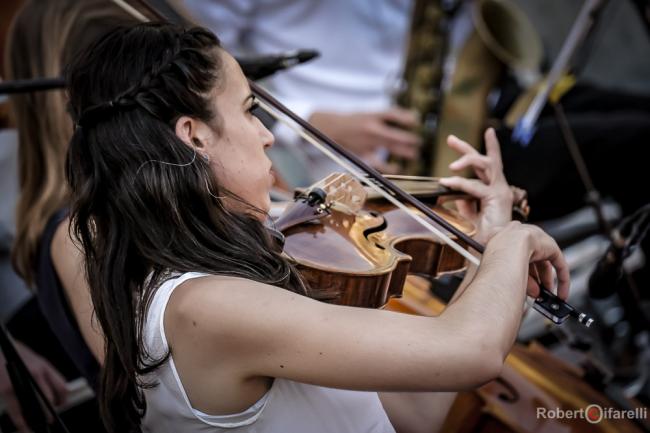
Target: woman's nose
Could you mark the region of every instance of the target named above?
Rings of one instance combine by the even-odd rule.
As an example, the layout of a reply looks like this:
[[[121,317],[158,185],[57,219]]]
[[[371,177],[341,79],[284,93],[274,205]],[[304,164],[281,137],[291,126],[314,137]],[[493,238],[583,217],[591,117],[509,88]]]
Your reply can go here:
[[[272,132],[265,126],[264,126],[261,121],[260,123],[262,130],[262,136],[264,148],[268,148],[272,147],[275,141],[275,138]]]

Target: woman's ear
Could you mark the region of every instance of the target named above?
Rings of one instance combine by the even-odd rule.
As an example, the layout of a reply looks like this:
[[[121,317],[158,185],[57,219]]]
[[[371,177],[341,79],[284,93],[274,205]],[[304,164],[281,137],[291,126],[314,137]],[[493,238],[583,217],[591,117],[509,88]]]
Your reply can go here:
[[[180,116],[176,122],[175,127],[175,132],[178,137],[186,144],[193,147],[194,146],[193,139],[196,132],[196,121],[188,116]]]
[[[198,150],[202,150],[205,146],[204,141],[206,133],[206,126],[201,122],[188,116],[182,116],[176,121],[175,128],[175,133],[184,143]]]

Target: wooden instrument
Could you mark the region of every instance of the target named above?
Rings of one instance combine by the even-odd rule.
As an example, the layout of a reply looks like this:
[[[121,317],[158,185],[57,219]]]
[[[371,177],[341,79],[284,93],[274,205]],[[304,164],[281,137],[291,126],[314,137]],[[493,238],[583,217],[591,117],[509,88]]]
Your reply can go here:
[[[282,231],[285,237],[284,252],[294,261],[311,288],[311,296],[322,301],[353,306],[376,308],[383,306],[391,297],[400,297],[407,273],[425,274],[434,277],[446,272],[453,272],[466,267],[464,258],[409,217],[406,213],[380,198],[366,201],[366,192],[358,181],[349,174],[335,173],[314,185],[295,200],[275,222],[276,229]],[[470,236],[476,231],[472,224],[464,220],[456,213],[437,204],[438,196],[453,193],[441,187],[439,195],[432,194],[427,200],[428,204],[459,230]]]
[[[599,433],[640,433],[648,429],[647,419],[639,421],[645,428],[628,419],[603,419],[597,422],[590,422],[586,417],[594,417],[593,421],[597,420],[598,410],[592,405],[597,405],[602,409],[618,407],[603,394],[584,381],[582,370],[555,357],[540,345],[534,343],[528,346],[516,344],[507,358],[501,376],[476,390],[459,393],[440,431],[444,433],[561,433],[576,433],[580,432]],[[409,276],[401,299],[390,299],[386,309],[411,314],[434,316],[440,314],[444,308],[444,304],[430,294],[427,280]],[[584,417],[562,418],[547,416],[558,409],[578,414],[583,410]],[[638,413],[644,414],[641,408]]]

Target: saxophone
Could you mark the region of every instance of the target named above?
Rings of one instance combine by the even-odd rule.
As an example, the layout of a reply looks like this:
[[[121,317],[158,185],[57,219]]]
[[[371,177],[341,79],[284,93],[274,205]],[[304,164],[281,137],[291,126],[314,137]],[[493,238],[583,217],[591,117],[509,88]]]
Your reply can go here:
[[[473,30],[458,53],[448,89],[442,92],[443,69],[449,45],[449,24],[457,7],[446,0],[416,0],[413,10],[408,49],[403,74],[403,85],[396,99],[397,104],[405,108],[414,109],[420,114],[421,125],[417,133],[421,136],[423,144],[421,158],[414,162],[399,161],[404,174],[427,176],[444,176],[450,174],[448,166],[457,156],[446,144],[447,135],[453,134],[478,148],[481,144],[488,113],[487,100],[488,95],[506,68],[522,71],[538,71],[542,56],[541,39],[524,13],[510,0],[472,0],[471,10]]]
[[[415,110],[420,115],[420,126],[416,132],[422,140],[423,145],[420,158],[410,161],[394,158],[392,162],[397,162],[401,167],[403,173],[409,175],[425,175],[431,159],[434,148],[431,143],[435,143],[441,97],[441,86],[443,75],[443,67],[446,56],[447,40],[447,32],[452,10],[443,7],[442,0],[416,0],[413,6],[409,40],[400,89],[396,97],[396,103],[402,107]]]

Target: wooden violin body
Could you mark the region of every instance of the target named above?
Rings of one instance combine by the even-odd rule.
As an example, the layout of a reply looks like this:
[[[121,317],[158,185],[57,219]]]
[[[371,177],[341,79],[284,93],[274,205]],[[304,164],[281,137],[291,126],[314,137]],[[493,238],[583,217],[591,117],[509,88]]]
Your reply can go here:
[[[464,258],[435,237],[426,229],[399,209],[379,199],[368,200],[364,198],[355,209],[332,207],[325,208],[309,203],[309,199],[299,200],[291,204],[276,224],[285,236],[284,251],[294,262],[311,289],[311,296],[319,300],[344,305],[374,308],[382,307],[391,298],[400,296],[408,274],[413,273],[435,277],[445,272],[457,271],[465,266]],[[437,197],[433,197],[428,200],[433,209],[456,227],[469,235],[473,233],[474,227],[454,212],[436,205]],[[348,190],[347,195],[364,193],[357,189],[354,193]],[[331,186],[327,179],[324,184]],[[349,181],[347,176],[342,182]]]

